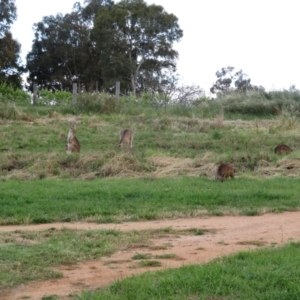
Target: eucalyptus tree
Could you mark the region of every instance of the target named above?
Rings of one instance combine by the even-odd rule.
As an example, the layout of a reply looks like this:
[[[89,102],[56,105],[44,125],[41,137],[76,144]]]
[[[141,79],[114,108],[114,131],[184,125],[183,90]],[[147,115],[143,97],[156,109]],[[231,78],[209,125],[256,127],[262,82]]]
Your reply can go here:
[[[17,18],[17,12],[15,4],[15,0],[0,0],[0,83],[4,82],[11,85],[16,88],[21,88],[22,81],[21,76],[22,72],[24,72],[24,68],[21,66],[20,53],[21,46],[17,41],[13,39],[11,32],[9,31],[12,24]]]
[[[87,5],[83,8],[78,2],[74,4],[72,12],[65,15],[59,14],[55,16],[46,16],[39,22],[34,24],[35,37],[31,50],[27,56],[27,67],[30,73],[27,80],[30,84],[29,89],[32,89],[32,82],[37,82],[40,87],[53,90],[63,87],[65,89],[71,89],[72,82],[76,81],[81,83],[87,90],[93,90],[97,80],[100,86],[102,82],[101,75],[101,67],[99,57],[90,39],[90,32],[91,20],[93,17],[93,12],[90,5],[93,5],[93,9],[97,9],[103,4],[110,1],[93,0],[87,1]]]
[[[4,33],[9,30],[11,25],[17,18],[17,11],[15,3],[15,0],[1,0],[0,3],[0,37],[3,37]]]
[[[253,90],[264,91],[264,88],[261,86],[256,86],[251,84],[251,79],[241,70],[240,70],[236,72],[234,71],[234,67],[229,66],[221,69],[216,72],[217,80],[210,89],[210,92],[214,94],[220,95],[225,95],[232,91],[244,92],[248,90]]]
[[[97,13],[100,8],[103,7],[111,8],[114,4],[115,3],[111,0],[84,0],[84,6],[82,9],[82,17],[85,22],[90,22],[90,24],[92,24]]]
[[[104,6],[99,9],[96,16],[91,34],[91,38],[99,54],[102,70],[102,78],[106,87],[110,86],[117,80],[121,81],[122,86],[126,88],[130,88],[134,94],[150,81],[160,82],[160,74],[163,74],[163,70],[167,70],[172,72],[176,72],[176,60],[178,57],[178,52],[173,49],[173,44],[181,39],[183,32],[180,28],[178,23],[178,19],[175,15],[167,13],[161,5],[148,5],[144,0],[123,0],[110,7]]]

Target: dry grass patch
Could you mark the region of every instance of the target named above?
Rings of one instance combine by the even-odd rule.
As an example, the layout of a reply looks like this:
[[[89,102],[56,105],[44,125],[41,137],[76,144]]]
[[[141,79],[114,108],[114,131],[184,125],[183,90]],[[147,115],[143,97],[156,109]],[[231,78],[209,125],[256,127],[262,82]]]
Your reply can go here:
[[[162,156],[155,156],[157,157],[153,157],[149,158],[149,161],[153,164],[156,169],[155,173],[154,171],[154,175],[156,178],[167,177],[171,177],[181,175],[192,175],[196,176],[197,172],[194,167],[193,164],[193,160],[188,158],[186,159],[170,157]]]
[[[144,175],[148,168],[148,166],[146,166],[141,162],[134,156],[129,153],[123,153],[119,155],[116,155],[108,160],[101,168],[98,174],[101,176],[106,177],[114,176],[117,177],[132,177],[130,178],[138,177],[142,177],[142,175]]]
[[[265,162],[267,161],[262,161],[259,166],[255,171],[254,174],[259,175],[266,177],[286,176],[291,177],[299,177],[300,175],[300,162],[299,160],[291,159],[285,159],[285,158],[281,160],[276,164],[270,163]]]
[[[109,265],[118,264],[116,265],[120,264],[129,263],[132,261],[130,260],[108,260],[104,262],[104,265]]]
[[[18,107],[12,102],[6,101],[2,101],[4,102],[0,102],[0,119],[10,119],[14,120],[31,121],[33,120],[33,117],[30,115],[26,113],[24,113],[22,109]]]
[[[165,254],[155,255],[154,258],[159,259],[169,259],[182,260],[182,258],[181,258],[175,254],[171,253],[168,254],[168,253]]]
[[[155,251],[166,250],[173,247],[173,245],[169,243],[165,243],[167,244],[159,245],[154,245],[149,247],[149,250]]]
[[[236,243],[239,245],[251,245],[259,247],[265,246],[267,243],[263,241],[257,240],[252,240],[248,241],[241,241]]]
[[[63,115],[55,111],[50,112],[47,116],[50,120],[51,119],[61,120],[65,117]]]
[[[153,172],[154,178],[172,177],[184,175],[189,176],[203,176],[211,178],[214,178],[216,167],[215,163],[208,162],[208,158],[211,154],[205,154],[204,156],[193,159],[187,158],[179,158],[164,156],[153,156],[148,159],[153,165],[157,169]]]

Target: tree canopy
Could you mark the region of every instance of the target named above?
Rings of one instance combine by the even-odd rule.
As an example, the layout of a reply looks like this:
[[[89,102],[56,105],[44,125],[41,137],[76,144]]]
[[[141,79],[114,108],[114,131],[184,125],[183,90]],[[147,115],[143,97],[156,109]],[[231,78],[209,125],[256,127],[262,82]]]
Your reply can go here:
[[[40,87],[52,90],[63,89],[70,89],[74,81],[78,82],[87,90],[94,90],[97,81],[100,86],[102,82],[101,75],[101,70],[99,58],[95,49],[90,39],[90,33],[92,21],[98,9],[103,5],[112,5],[111,0],[85,0],[86,6],[82,7],[78,1],[73,6],[72,12],[65,15],[59,14],[55,16],[46,16],[39,22],[34,24],[35,37],[31,50],[26,57],[29,74],[27,81],[29,84],[28,88],[32,91],[32,85],[35,81]]]
[[[21,75],[24,71],[24,69],[21,65],[20,59],[20,55],[19,55],[21,47],[17,41],[13,39],[11,32],[9,30],[12,23],[16,20],[17,16],[15,2],[15,0],[1,0],[0,3],[0,83],[4,82],[10,84],[16,88],[21,88],[22,78],[21,80]]]
[[[17,16],[17,12],[15,4],[15,0],[1,0],[0,3],[0,37],[3,37],[4,33],[9,30],[12,23],[16,20]]]
[[[260,87],[252,85],[251,83],[251,79],[241,70],[234,72],[234,67],[229,66],[221,69],[216,72],[217,80],[210,89],[210,92],[214,94],[223,95],[227,94],[232,91],[234,90],[242,92],[255,89],[256,90],[264,90],[264,88],[260,86]]]
[[[33,42],[32,49],[27,56],[27,67],[30,72],[28,82],[31,83],[35,80],[41,87],[54,90],[62,87],[69,88],[74,80],[81,82],[87,88],[96,80],[101,80],[101,75],[99,65],[99,61],[89,39],[89,27],[83,22],[79,11],[74,10],[73,12],[64,16],[60,13],[55,16],[44,17],[41,22],[34,24],[35,38]]]
[[[164,70],[169,70],[176,71],[176,60],[178,57],[178,52],[173,49],[173,43],[180,40],[183,35],[183,31],[179,28],[177,16],[167,13],[162,6],[156,5],[147,5],[145,1],[141,0],[123,0],[111,7],[103,7],[98,11],[91,34],[91,38],[95,43],[100,56],[103,80],[109,85],[116,80],[120,80],[123,86],[130,88],[135,95],[137,89],[145,89],[148,83],[156,79],[157,83],[161,78]]]
[[[148,5],[142,0],[123,0],[116,4],[110,0],[85,0],[83,7],[78,3],[74,4],[72,12],[65,15],[47,16],[34,25],[35,37],[31,50],[27,56],[27,67],[30,73],[28,81],[31,86],[34,79],[41,86],[48,89],[66,88],[71,86],[72,82],[76,80],[85,86],[88,91],[94,89],[96,80],[103,89],[107,90],[114,86],[117,80],[121,82],[122,87],[135,93],[139,90],[145,90],[157,86],[165,76],[166,72],[175,71],[178,54],[173,48],[173,43],[179,40],[183,34],[179,27],[177,17],[166,12],[161,5]]]

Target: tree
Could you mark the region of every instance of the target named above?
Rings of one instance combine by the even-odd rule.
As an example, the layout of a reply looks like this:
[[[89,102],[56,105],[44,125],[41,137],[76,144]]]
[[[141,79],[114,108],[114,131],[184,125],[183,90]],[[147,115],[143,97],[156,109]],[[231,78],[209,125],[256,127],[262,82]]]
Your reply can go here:
[[[27,56],[27,67],[30,73],[27,80],[30,84],[29,89],[32,89],[32,84],[35,80],[40,87],[53,90],[61,88],[70,89],[73,81],[79,82],[84,86],[86,90],[93,90],[96,81],[102,83],[100,61],[94,47],[91,42],[90,37],[90,21],[89,12],[85,8],[80,6],[80,3],[75,3],[72,12],[66,15],[58,14],[55,16],[44,17],[41,22],[34,24],[35,38],[33,42],[32,49]],[[98,2],[99,6],[101,1],[93,0],[93,2]]]
[[[236,90],[236,91],[245,92],[248,90],[264,90],[264,88],[251,85],[251,79],[241,70],[238,71],[234,73],[234,67],[229,66],[221,69],[216,72],[217,80],[210,89],[210,92],[214,94],[223,95],[227,94],[231,91]]]
[[[25,70],[20,64],[20,58],[19,54],[20,50],[20,44],[12,38],[11,32],[6,31],[4,37],[0,38],[0,83],[5,82],[12,85],[15,89],[16,88],[22,89],[22,82],[21,75]]]
[[[200,86],[196,85],[188,85],[180,83],[180,79],[178,75],[170,72],[163,72],[163,74],[159,74],[159,76],[155,76],[153,80],[149,79],[149,85],[144,90],[150,94],[152,99],[153,103],[159,104],[159,102],[163,102],[163,106],[167,104],[166,102],[171,103],[175,103],[179,104],[183,106],[189,106],[193,105],[194,101],[199,98],[204,96],[204,90]],[[166,101],[160,101],[164,99]]]
[[[105,7],[110,8],[113,6],[114,2],[110,0],[85,0],[84,3],[85,5],[83,9],[82,10],[82,16],[83,20],[92,23],[96,15],[98,10],[102,7]]]
[[[179,54],[172,47],[174,42],[179,41],[183,34],[178,24],[178,20],[175,15],[167,13],[162,6],[156,5],[148,5],[142,0],[123,0],[113,6],[109,7],[101,7],[98,11],[91,34],[91,38],[95,42],[97,51],[99,52],[102,70],[102,77],[107,87],[111,85],[117,80],[121,81],[122,86],[126,88],[131,88],[134,95],[151,77],[152,81],[156,75],[159,81],[159,75],[164,70],[176,71],[176,60]]]
[[[217,80],[214,84],[210,89],[210,92],[214,94],[216,93],[219,94],[227,94],[230,90],[231,84],[233,80],[233,75],[232,73],[234,69],[234,67],[233,67],[227,66],[229,67],[223,68],[220,70],[216,71]]]
[[[9,31],[10,27],[13,22],[17,18],[15,2],[14,0],[1,0],[0,3],[0,83],[4,82],[10,84],[15,88],[22,88],[22,82],[21,75],[24,71],[24,68],[21,66],[20,55],[19,56],[21,46],[17,41],[13,39],[11,32]]]
[[[34,24],[35,36],[31,50],[26,57],[27,61],[27,67],[29,71],[29,76],[27,80],[30,83],[36,81],[40,87],[54,90],[60,88],[62,84],[64,88],[71,88],[73,79],[80,77],[78,64],[80,52],[78,48],[83,45],[81,38],[84,38],[88,32],[84,32],[84,28],[76,24],[77,16],[72,14],[64,16],[60,13],[55,16],[44,17],[41,22]]]
[[[0,37],[3,37],[6,31],[7,32],[10,28],[11,24],[16,20],[17,16],[15,2],[15,0],[1,0],[0,3]]]

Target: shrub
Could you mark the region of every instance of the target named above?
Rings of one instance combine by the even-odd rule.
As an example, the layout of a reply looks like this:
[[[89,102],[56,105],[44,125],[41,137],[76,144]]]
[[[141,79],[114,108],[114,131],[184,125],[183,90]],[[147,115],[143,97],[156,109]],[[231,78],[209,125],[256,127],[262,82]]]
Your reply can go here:
[[[76,109],[81,111],[82,112],[90,112],[99,113],[110,114],[114,112],[116,107],[115,104],[115,98],[113,95],[102,93],[95,93],[91,94],[87,93],[83,93],[83,94],[78,95],[76,103]]]
[[[246,114],[255,115],[279,115],[283,110],[300,112],[300,93],[297,91],[275,91],[267,93],[260,91],[250,91],[245,93],[233,92],[225,96],[218,100],[223,104],[225,112]]]
[[[72,99],[72,95],[70,92],[66,91],[57,91],[53,92],[45,89],[41,89],[38,93],[39,95],[38,104],[51,105],[62,105],[71,104]]]
[[[3,100],[3,96],[0,95],[0,118],[4,119],[19,120],[31,120],[31,117],[23,112],[21,109],[16,106],[14,102],[6,100]]]
[[[19,103],[26,102],[30,102],[31,97],[30,96],[29,94],[21,90],[15,89],[10,85],[8,85],[5,83],[1,83],[0,86],[0,101],[4,101],[8,100],[16,102],[21,102]]]

